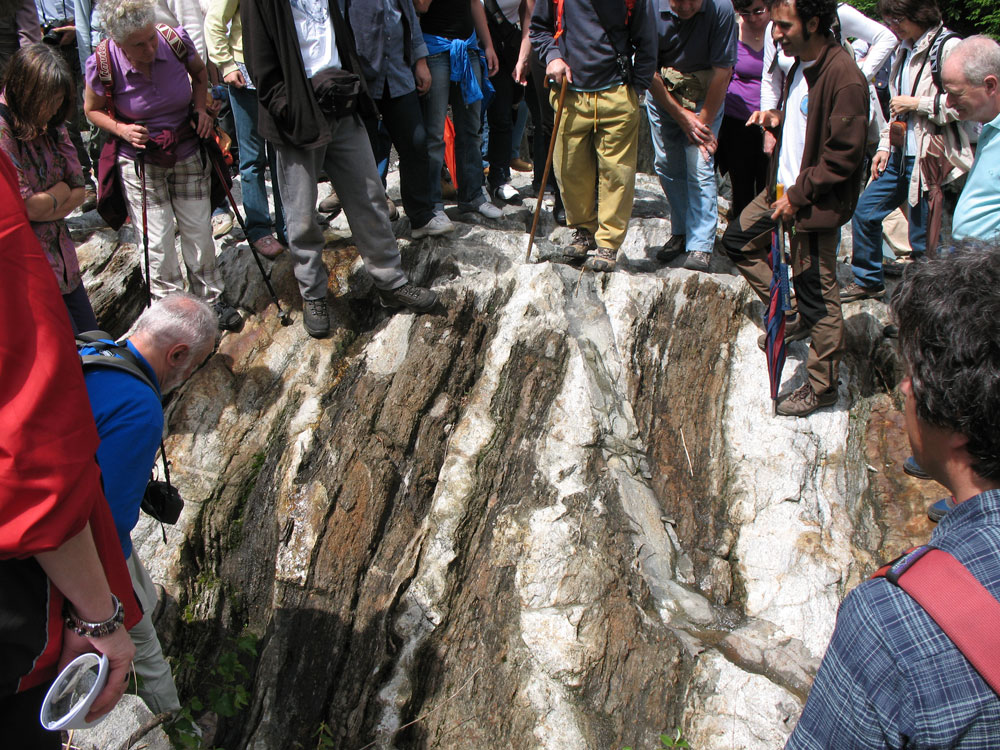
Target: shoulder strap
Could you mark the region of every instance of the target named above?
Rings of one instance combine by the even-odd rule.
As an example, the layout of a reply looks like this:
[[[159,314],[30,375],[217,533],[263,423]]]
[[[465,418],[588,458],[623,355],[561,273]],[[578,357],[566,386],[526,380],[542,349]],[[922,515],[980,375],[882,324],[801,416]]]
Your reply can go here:
[[[602,4],[601,0],[595,0],[592,5],[602,26],[605,30],[611,44],[617,55],[626,55],[632,57],[628,54],[628,50],[630,35],[628,25],[634,5],[634,0],[626,0],[623,4],[625,7],[625,16],[621,26],[625,36],[626,44],[626,50],[619,49],[619,44],[615,41],[614,30],[617,26],[607,16],[607,8]],[[559,20],[561,23],[561,15],[563,8],[563,2],[560,0],[557,3],[557,10],[560,14]]]
[[[159,33],[168,43],[180,62],[186,64],[188,53],[188,49],[185,43],[176,30],[164,23],[158,23],[155,28]]]
[[[76,338],[78,351],[87,348],[94,348],[96,354],[80,354],[81,362],[84,370],[95,367],[107,367],[121,370],[127,372],[145,383],[159,396],[157,389],[143,368],[138,359],[126,345],[113,343],[113,337],[103,331],[97,330],[79,333]]]
[[[105,96],[107,100],[107,110],[108,114],[114,117],[113,97],[114,81],[114,77],[108,47],[110,41],[106,38],[99,42],[95,50],[96,60],[96,66],[99,79],[105,91]]]
[[[944,44],[952,38],[960,38],[960,35],[949,30],[943,30],[944,32],[939,35],[934,43],[932,43],[929,55],[932,80],[939,94],[943,93],[943,87],[941,75],[941,58]]]
[[[884,577],[912,597],[938,625],[992,689],[1000,695],[1000,661],[996,658],[1000,651],[1000,630],[995,626],[1000,620],[1000,602],[960,562],[947,552],[927,545],[913,549],[897,561],[880,569],[873,577]]]

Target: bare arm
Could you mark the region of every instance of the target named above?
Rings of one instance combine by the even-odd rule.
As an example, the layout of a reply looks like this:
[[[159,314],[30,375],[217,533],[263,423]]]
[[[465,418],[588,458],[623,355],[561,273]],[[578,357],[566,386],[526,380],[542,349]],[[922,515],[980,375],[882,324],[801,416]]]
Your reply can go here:
[[[48,577],[70,603],[79,618],[91,622],[103,622],[113,615],[111,593],[88,523],[82,531],[55,550],[37,554],[35,558]],[[135,649],[124,627],[119,627],[113,634],[102,638],[83,638],[67,630],[60,662],[60,668],[81,653],[93,650],[108,656],[110,669],[106,686],[93,705],[87,718],[95,718],[111,710],[123,695],[130,666]]]
[[[187,60],[186,67],[191,78],[192,92],[192,107],[195,113],[195,127],[199,138],[207,138],[212,132],[212,118],[207,111],[208,69],[197,53],[196,53]]]
[[[470,0],[472,15],[477,35],[484,47],[489,77],[495,75],[499,68],[499,63],[493,45],[486,18],[484,6],[480,0]]]
[[[426,12],[429,8],[431,4],[432,0],[413,0],[414,6],[417,12],[422,14]]]
[[[107,113],[107,96],[98,95],[89,85],[85,88],[84,109],[86,117],[95,125],[139,149],[145,148],[144,143],[149,140],[148,130],[142,125],[119,122]]]
[[[83,187],[71,188],[65,181],[60,181],[43,191],[36,193],[24,201],[29,220],[35,222],[53,221],[64,218],[83,203],[85,191]]]
[[[713,67],[713,74],[708,87],[704,104],[698,117],[704,125],[710,128],[723,104],[732,75],[732,67]]]
[[[513,74],[514,79],[520,84],[525,85],[528,73],[528,61],[531,51],[530,28],[530,21],[534,10],[535,0],[521,0],[519,8],[519,17],[521,24],[521,42],[518,57]]]

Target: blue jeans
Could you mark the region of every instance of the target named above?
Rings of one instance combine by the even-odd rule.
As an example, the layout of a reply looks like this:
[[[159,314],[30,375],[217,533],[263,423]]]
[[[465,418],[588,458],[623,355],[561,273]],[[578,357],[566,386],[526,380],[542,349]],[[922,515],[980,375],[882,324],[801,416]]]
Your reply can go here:
[[[654,167],[670,207],[671,234],[686,236],[685,251],[712,253],[718,221],[717,187],[715,175],[714,156],[707,161],[696,145],[692,144],[672,117],[655,105],[651,98],[647,98],[647,111],[654,150]],[[721,107],[712,124],[713,133],[718,137],[725,109]]]
[[[853,246],[852,269],[856,283],[864,287],[879,287],[884,286],[882,240],[882,222],[893,210],[906,202],[915,161],[914,157],[904,157],[900,152],[892,152],[881,177],[870,182],[860,197],[852,222]],[[922,191],[917,206],[910,206],[909,225],[909,240],[914,258],[922,256],[926,252],[927,230],[927,206],[925,197]]]
[[[287,236],[277,177],[276,156],[273,148],[269,156],[264,138],[259,134],[257,126],[258,100],[256,90],[229,86],[230,102],[235,124],[239,152],[242,201],[245,209],[248,240],[254,242],[273,233],[265,184],[265,168],[270,165],[275,209],[275,230],[280,242],[287,245]]]
[[[450,82],[450,57],[448,51],[426,57],[432,80],[431,88],[422,98],[422,105],[429,157],[430,193],[433,204],[439,209],[443,207],[441,192],[441,172],[445,157],[444,127],[449,101],[451,105],[455,136],[456,174],[459,207],[465,210],[475,209],[486,200],[483,194],[484,177],[480,143],[481,101],[465,105],[459,84]],[[482,81],[479,57],[470,54],[470,61],[477,78]]]

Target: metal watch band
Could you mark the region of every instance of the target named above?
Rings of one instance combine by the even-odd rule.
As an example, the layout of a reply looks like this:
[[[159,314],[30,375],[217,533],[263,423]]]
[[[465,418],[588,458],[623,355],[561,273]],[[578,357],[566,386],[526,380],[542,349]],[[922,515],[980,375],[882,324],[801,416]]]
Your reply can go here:
[[[124,609],[121,603],[114,594],[111,594],[112,603],[115,608],[113,615],[103,622],[87,622],[79,618],[67,600],[64,607],[64,617],[66,626],[82,637],[97,638],[109,635],[116,631],[124,621]]]

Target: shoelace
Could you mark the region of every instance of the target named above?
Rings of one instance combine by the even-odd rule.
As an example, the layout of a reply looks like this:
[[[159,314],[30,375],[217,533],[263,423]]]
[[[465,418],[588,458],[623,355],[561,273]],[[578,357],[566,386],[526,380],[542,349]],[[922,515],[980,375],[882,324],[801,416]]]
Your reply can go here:
[[[323,315],[326,311],[326,305],[325,300],[305,300],[309,309],[310,314],[318,316]]]

